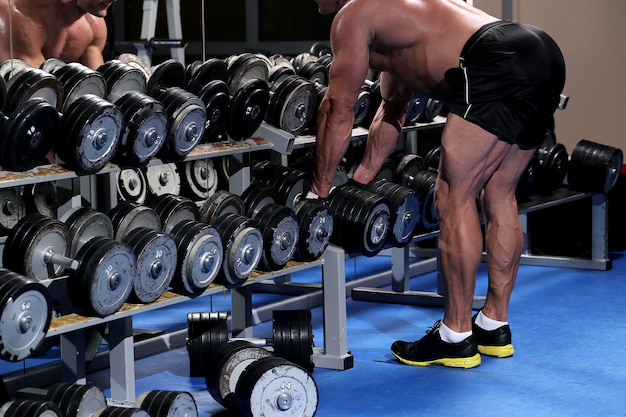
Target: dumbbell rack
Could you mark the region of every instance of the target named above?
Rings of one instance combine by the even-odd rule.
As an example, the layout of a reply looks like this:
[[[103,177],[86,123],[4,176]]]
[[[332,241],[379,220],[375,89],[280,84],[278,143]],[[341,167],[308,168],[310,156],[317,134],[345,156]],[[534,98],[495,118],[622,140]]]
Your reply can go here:
[[[46,337],[61,336],[61,375],[65,382],[86,383],[85,344],[84,331],[88,328],[108,323],[109,331],[106,339],[109,349],[111,402],[125,404],[135,402],[135,349],[132,320],[133,315],[188,301],[191,297],[168,292],[151,304],[125,304],[118,312],[103,318],[83,316],[72,312],[53,318]],[[245,292],[242,288],[259,281],[271,280],[309,268],[321,267],[324,286],[323,304],[326,310],[324,325],[324,348],[314,348],[313,363],[319,367],[343,370],[353,367],[353,357],[347,349],[345,291],[345,256],[343,250],[331,245],[320,259],[310,262],[291,262],[282,270],[265,273],[255,271],[241,288],[228,288],[214,283],[193,299],[231,291],[232,336],[245,336],[250,324],[251,304],[249,298],[239,296]],[[81,205],[81,197],[85,196],[88,201],[98,201],[97,209],[106,212],[117,199],[115,184],[117,174],[122,168],[109,163],[95,175],[81,176],[56,164],[44,165],[25,172],[0,171],[0,188],[16,187],[36,183],[69,180],[76,194],[67,204],[74,206]],[[253,137],[242,141],[228,141],[198,145],[184,160],[186,161],[226,156],[231,158],[230,168],[232,172],[229,183],[230,191],[240,194],[250,182],[250,152],[274,149],[274,144],[254,134]],[[11,389],[57,382],[58,371],[35,370],[19,375],[8,375],[3,379]],[[67,294],[66,277],[42,281],[50,289],[55,299],[62,299],[63,294]],[[163,340],[164,344],[171,348],[184,345],[184,340],[175,340]],[[104,197],[96,198],[94,188],[107,190]],[[163,164],[159,159],[153,159],[148,165]],[[0,246],[4,246],[4,238],[0,238]]]

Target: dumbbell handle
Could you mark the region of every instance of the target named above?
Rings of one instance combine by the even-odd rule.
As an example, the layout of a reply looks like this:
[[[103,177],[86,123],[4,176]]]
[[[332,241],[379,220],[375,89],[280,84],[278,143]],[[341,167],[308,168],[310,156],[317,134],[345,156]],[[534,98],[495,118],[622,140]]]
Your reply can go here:
[[[228,340],[231,341],[238,341],[236,340],[245,341],[251,343],[257,346],[268,346],[273,344],[273,339],[271,338],[232,338]]]
[[[61,266],[67,269],[77,270],[79,266],[79,262],[66,256],[54,253],[51,249],[47,249],[44,253],[44,262],[47,264],[51,264]]]

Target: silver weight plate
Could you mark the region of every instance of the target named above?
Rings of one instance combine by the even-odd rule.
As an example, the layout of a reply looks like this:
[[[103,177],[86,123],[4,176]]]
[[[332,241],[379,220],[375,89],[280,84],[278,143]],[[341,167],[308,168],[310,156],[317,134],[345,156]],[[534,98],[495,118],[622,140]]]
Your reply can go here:
[[[69,210],[61,216],[60,220],[68,226],[70,238],[70,257],[75,258],[77,253],[83,245],[95,237],[105,237],[111,239],[114,237],[114,229],[111,219],[104,213],[88,208],[79,206]]]
[[[64,97],[62,109],[63,112],[67,111],[69,105],[82,96],[86,94],[92,94],[102,98],[106,97],[107,89],[106,82],[103,76],[99,72],[92,70],[88,67],[74,61],[73,63],[66,64],[71,67],[75,67],[77,73],[80,71],[82,75],[79,80],[72,85],[64,82]]]
[[[389,231],[390,213],[388,204],[381,202],[373,206],[362,223],[363,229],[362,243],[366,256],[373,256],[381,249],[388,237]]]
[[[279,109],[279,125],[278,127],[293,134],[299,134],[308,126],[316,112],[317,98],[317,93],[313,85],[308,82],[302,82],[294,88],[286,97]]]
[[[133,230],[141,227],[150,229],[156,231],[162,231],[162,225],[159,215],[151,208],[146,206],[138,205],[128,211],[119,221],[115,227],[115,240],[120,241]]]
[[[142,393],[135,402],[135,407],[142,409],[155,416],[180,417],[198,417],[198,412],[196,403],[193,397],[189,392],[183,391],[159,391],[155,390]]]
[[[4,188],[0,189],[0,230],[4,230],[7,231],[12,229],[22,217],[26,216],[26,207],[25,202],[18,188],[13,187],[11,188]]]
[[[7,356],[13,361],[19,361],[28,357],[44,338],[51,318],[51,308],[49,304],[49,299],[45,293],[46,288],[38,284],[39,289],[34,288],[23,291],[18,291],[10,296],[2,307],[2,313],[0,317],[0,334],[2,341],[3,356]]]
[[[134,54],[130,53],[123,53],[118,56],[117,60],[128,64],[142,71],[146,79],[149,79],[152,72],[150,66],[138,56]]]
[[[8,81],[12,78],[19,72],[23,70],[28,70],[32,68],[29,64],[22,60],[13,58],[14,59],[9,59],[5,61],[0,64],[0,76],[6,81]]]
[[[142,303],[149,303],[159,298],[167,289],[174,275],[177,262],[177,247],[173,239],[168,235],[144,228],[138,228],[131,234],[125,236],[122,242],[132,247],[137,259],[137,271],[133,284],[132,297]]]
[[[136,257],[129,246],[120,243],[112,246],[97,259],[81,259],[81,265],[75,275],[88,274],[81,279],[90,279],[87,286],[91,309],[100,317],[104,317],[114,313],[120,308],[129,297],[136,272]],[[87,245],[99,245],[105,239],[92,239]]]
[[[180,195],[181,180],[177,166],[173,163],[169,163],[167,164],[162,164],[146,167],[146,178],[150,194],[154,196],[158,196],[166,194]]]
[[[75,405],[75,412],[76,417],[91,417],[97,411],[107,407],[107,402],[103,392],[100,388],[94,385],[90,385],[82,390],[82,396]]]
[[[412,239],[416,228],[419,223],[420,215],[420,207],[419,200],[415,194],[416,193],[408,193],[400,204],[396,208],[393,218],[392,230],[394,245],[400,247],[409,243]]]
[[[261,359],[249,365],[240,376],[240,382],[237,386],[237,394],[244,398],[241,403],[245,404],[244,414],[255,417],[268,416],[286,416],[311,417],[315,415],[319,400],[317,385],[309,372],[302,368],[282,358],[271,357]]]
[[[89,119],[81,128],[78,133],[78,146],[74,154],[77,158],[76,163],[83,169],[88,171],[101,169],[113,156],[118,146],[119,137],[121,136],[123,125],[123,116],[118,108],[109,102],[107,106],[102,102],[99,109],[93,113]],[[84,97],[94,97],[92,96],[81,96]]]
[[[142,119],[140,125],[134,133],[134,137],[132,145],[132,151],[135,158],[142,163],[146,162],[156,155],[163,145],[167,132],[167,118],[162,111],[154,111]],[[124,144],[128,140],[129,130],[127,129],[122,139]]]
[[[261,259],[263,248],[263,239],[259,229],[252,227],[246,227],[237,231],[233,240],[224,248],[225,254],[223,264],[223,268],[227,281],[231,283],[240,283],[249,277],[258,265]]]
[[[43,280],[53,277],[61,276],[64,270],[63,266],[54,265],[50,264],[47,260],[49,254],[52,253],[65,256],[69,255],[69,235],[67,227],[62,223],[58,221],[49,221],[45,226],[38,230],[36,234],[32,239],[24,253],[24,274],[28,277]]]
[[[251,53],[249,58],[240,63],[237,67],[232,69],[232,73],[230,77],[229,86],[232,95],[248,81],[256,78],[267,81],[269,73],[269,68],[268,63],[265,59],[261,59]],[[240,55],[233,61],[235,61],[242,56]]]
[[[269,230],[264,230],[264,234],[269,233],[271,237],[271,241],[269,245],[264,244],[264,251],[263,264],[267,269],[272,270],[279,269],[285,266],[294,256],[298,241],[299,231],[299,226],[296,218],[292,215],[285,215]]]
[[[172,149],[179,156],[185,156],[194,149],[203,137],[207,119],[206,110],[203,102],[198,99],[178,109],[170,117],[170,128],[168,134],[168,140],[170,144],[173,144]]]
[[[62,67],[66,65],[66,62],[58,58],[48,58],[40,65],[40,69],[44,71],[54,75],[55,71]]]
[[[186,161],[184,168],[184,177],[189,188],[195,196],[201,199],[205,199],[216,193],[218,186],[218,175],[212,160],[208,159],[198,159],[200,160]]]
[[[218,233],[214,228],[207,225],[194,239],[187,250],[186,255],[181,268],[181,277],[183,285],[188,292],[193,293],[210,285],[216,277],[219,272],[222,265],[223,253],[223,248],[221,240]]]
[[[304,224],[305,228],[303,233],[299,238],[304,240],[300,246],[305,246],[306,248],[305,252],[307,260],[319,258],[330,243],[330,236],[332,236],[333,228],[333,218],[329,210],[325,206],[324,208],[316,212],[312,218],[308,219],[308,223]]]
[[[117,194],[121,201],[129,201],[141,204],[145,203],[147,195],[147,180],[142,170],[138,169],[129,168],[117,172]]]
[[[118,77],[112,85],[107,85],[109,89],[109,92],[107,96],[107,100],[113,103],[117,101],[124,94],[129,91],[135,91],[144,92],[146,91],[147,79],[142,71],[133,66],[130,66],[132,70],[125,72],[123,76]]]
[[[53,218],[57,216],[57,210],[59,204],[57,194],[57,187],[55,182],[43,182],[41,183],[31,184],[24,187],[23,194],[27,212],[35,212]]]

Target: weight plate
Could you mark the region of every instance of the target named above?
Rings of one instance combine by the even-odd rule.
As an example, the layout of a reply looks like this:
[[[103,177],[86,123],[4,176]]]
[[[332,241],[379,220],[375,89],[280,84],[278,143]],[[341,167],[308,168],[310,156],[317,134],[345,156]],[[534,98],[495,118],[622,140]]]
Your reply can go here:
[[[70,237],[70,257],[74,259],[82,246],[95,237],[104,237],[112,240],[114,236],[114,229],[111,219],[103,213],[88,207],[76,207],[69,210],[61,216],[60,220],[64,222],[68,229]]]
[[[204,102],[198,97],[178,87],[171,87],[159,94],[156,98],[162,102],[164,106],[169,119],[168,132],[164,143],[161,149],[160,155],[166,159],[179,159],[185,156],[199,143],[203,136],[207,120],[206,108]]]
[[[182,176],[184,189],[189,191],[190,197],[198,199],[206,199],[216,192],[218,185],[218,178],[216,169],[211,159],[199,159],[185,162],[183,168],[184,175]]]
[[[308,81],[296,76],[281,82],[272,96],[269,104],[268,119],[276,126],[283,130],[296,135],[302,132],[312,121],[317,109],[317,93],[312,83]]]
[[[141,204],[145,203],[147,196],[147,180],[143,171],[139,169],[130,168],[121,170],[116,173],[117,181],[117,194],[120,200],[133,202]]]
[[[248,366],[240,375],[236,388],[238,408],[244,417],[255,417],[275,415],[288,416],[315,416],[319,399],[317,386],[311,375],[305,369],[282,358],[274,357],[260,358]]]
[[[444,105],[442,101],[432,98],[428,98],[424,111],[422,114],[422,120],[429,123],[433,121],[436,117],[440,115],[443,109]]]
[[[122,53],[116,58],[120,61],[128,64],[142,71],[147,81],[151,77],[152,71],[149,65],[144,61],[136,55],[131,53]]]
[[[298,72],[298,75],[310,81],[314,84],[328,85],[328,70],[325,66],[318,62],[311,61],[302,66]]]
[[[40,65],[40,69],[44,71],[54,75],[56,71],[57,70],[66,65],[66,62],[58,58],[48,58]]]
[[[16,399],[16,400],[5,403],[0,408],[0,416],[5,417],[63,417],[64,415],[60,409],[53,402],[27,399]]]
[[[394,182],[400,185],[408,187],[417,173],[425,168],[425,164],[423,158],[416,154],[402,152],[396,160],[395,158],[396,167],[394,175]]]
[[[55,402],[67,417],[89,417],[99,410],[107,407],[106,399],[102,391],[96,386],[92,384],[71,384],[61,382],[53,385],[48,391],[48,397],[51,401]]]
[[[97,172],[105,166],[117,151],[119,140],[123,127],[123,116],[118,108],[111,103],[99,97],[89,94],[79,98],[70,105],[68,110],[61,118],[61,133],[65,140],[56,141],[56,151],[60,158],[72,169],[89,173]]]
[[[275,188],[270,185],[255,181],[248,185],[248,187],[242,192],[241,197],[246,209],[246,215],[251,218],[255,218],[260,210],[267,205],[276,203],[280,200],[280,196]]]
[[[12,78],[19,72],[23,70],[29,70],[33,68],[29,64],[22,60],[14,58],[3,61],[0,65],[0,75],[5,81],[9,81]]]
[[[253,80],[260,80],[266,82],[268,78],[269,68],[267,62],[263,59],[250,53],[243,53],[227,61],[227,67],[229,76],[228,80],[229,88],[232,94],[241,89],[244,85]]]
[[[28,213],[39,213],[48,217],[56,217],[59,204],[57,193],[57,187],[55,182],[44,182],[40,183],[30,184],[24,186],[22,194],[24,201],[27,214]]]
[[[170,234],[173,228],[179,223],[186,220],[198,221],[200,219],[200,215],[198,207],[192,200],[186,197],[169,194],[164,194],[153,200],[151,204],[152,207],[160,217],[162,225],[162,231],[165,233]]]
[[[123,237],[122,242],[131,247],[137,259],[137,270],[130,298],[141,303],[149,303],[158,299],[167,289],[173,277],[177,263],[177,249],[176,244],[170,236],[148,228],[135,228]]]
[[[227,312],[219,311],[221,312],[193,312],[187,314],[188,331],[186,347],[188,352],[189,358],[190,376],[195,377],[200,376],[205,377],[207,368],[211,362],[214,353],[220,346],[228,341],[228,335]]]
[[[251,136],[260,126],[265,117],[269,103],[270,96],[268,83],[264,80],[255,78],[245,82],[232,96],[227,127],[228,135],[235,140],[242,140]]]
[[[8,121],[6,136],[0,139],[0,164],[4,169],[12,171],[25,171],[45,163],[45,157],[52,148],[58,134],[60,123],[59,113],[52,105],[42,98],[34,97],[18,105]]]
[[[114,103],[124,94],[129,91],[133,91],[146,92],[147,86],[147,81],[143,71],[133,66],[119,60],[114,59],[106,62],[96,70],[102,74],[106,81],[107,91],[106,97],[109,102]]]
[[[205,378],[207,389],[211,395],[215,400],[226,408],[233,409],[236,405],[236,398],[239,394],[237,387],[240,378],[245,369],[253,363],[263,358],[271,357],[270,352],[247,341],[240,340],[226,343],[217,348],[208,365]]]
[[[56,77],[42,70],[35,68],[21,70],[6,83],[7,94],[7,98],[4,109],[6,113],[12,117],[14,112],[19,106],[19,105],[32,98],[42,98],[54,108],[60,110],[63,97],[63,92],[61,83]]]
[[[248,278],[259,264],[262,255],[263,247],[263,238],[256,222],[250,218],[232,213],[223,215],[215,225],[215,227],[222,239],[224,251],[222,271],[225,279],[228,284],[236,285],[240,284]]]
[[[18,188],[14,187],[9,188],[4,188],[0,189],[0,231],[8,232],[16,225],[18,221],[26,215],[26,207],[24,199],[20,193]]]
[[[314,340],[312,328],[312,318],[310,310],[273,310],[273,339],[274,355],[288,360],[304,368],[309,372],[313,372],[314,364],[312,360]]]
[[[40,280],[60,276],[64,268],[48,263],[49,254],[53,253],[65,256],[69,256],[69,233],[66,225],[59,221],[34,212],[23,217],[10,232],[5,243],[3,254],[3,266],[31,278]]]
[[[272,271],[281,269],[292,259],[297,246],[299,233],[299,226],[295,214],[291,209],[279,204],[271,204],[261,208],[256,218],[258,223],[261,227],[261,231],[263,238],[263,254],[261,258],[260,266],[267,271]]]
[[[541,173],[541,179],[539,184],[543,192],[550,192],[562,186],[564,180],[567,174],[569,158],[565,146],[559,143],[556,143],[539,149],[537,155],[540,161]]]
[[[424,159],[425,165],[426,167],[431,169],[434,170],[438,170],[439,168],[439,163],[441,152],[441,146],[437,146],[428,151]]]
[[[214,81],[219,81],[226,82],[228,78],[228,69],[226,64],[223,60],[216,58],[209,58],[208,60],[200,64],[194,69],[187,85],[186,89],[191,92],[198,95],[203,88]]]
[[[309,53],[313,55],[314,56],[320,57],[326,55],[332,55],[332,51],[330,47],[327,43],[323,42],[316,42],[314,43],[313,43],[309,51]]]
[[[15,362],[25,359],[37,348],[44,338],[49,327],[52,315],[51,298],[47,288],[38,282],[0,267],[2,287],[2,295],[0,299],[0,357],[6,360]]]
[[[244,215],[245,211],[244,203],[240,196],[225,190],[217,190],[214,194],[210,196],[205,200],[200,209],[200,220],[208,224],[212,224],[217,223],[218,219],[224,215],[230,213],[241,215]]]
[[[364,238],[362,241],[363,245],[362,250],[364,255],[369,257],[374,256],[382,249],[388,238],[391,230],[389,226],[390,220],[390,208],[387,201],[380,201],[370,209],[367,215],[363,220],[363,226]]]
[[[272,88],[278,85],[284,80],[288,77],[296,75],[295,71],[292,65],[287,61],[281,64],[277,64],[271,67],[269,73],[268,78],[268,82]]]
[[[176,195],[180,194],[181,180],[177,167],[174,163],[163,164],[153,165],[146,167],[145,174],[148,186],[148,190],[151,196],[158,196],[166,194],[171,194]]]
[[[434,202],[434,188],[437,177],[437,173],[429,170],[425,170],[417,173],[410,187],[416,191],[422,204],[422,211],[420,219],[420,227],[425,231],[431,231],[437,228],[439,224],[438,214]]]
[[[574,148],[569,161],[567,178],[569,186],[574,189],[587,192],[608,193],[613,187],[617,181],[623,164],[623,153],[620,149],[586,140],[580,140]]]
[[[206,109],[207,119],[205,127],[205,136],[213,136],[224,133],[229,112],[230,102],[230,95],[227,84],[221,80],[214,80],[204,86],[198,95],[205,105]]]
[[[130,202],[120,202],[109,213],[114,229],[115,239],[120,241],[135,228],[141,227],[150,229],[156,231],[162,231],[162,225],[159,215],[150,207]]]
[[[191,393],[184,391],[164,391],[156,390],[156,395],[154,390],[141,394],[135,402],[135,406],[148,412],[150,416],[181,417],[198,417],[198,412],[196,403]]]
[[[357,97],[357,100],[354,107],[354,125],[359,126],[363,125],[369,113],[370,109],[371,100],[369,87],[367,85],[363,85]]]
[[[306,63],[311,62],[315,62],[318,60],[318,56],[316,56],[310,53],[306,52],[296,55],[293,59],[292,57],[291,62],[296,72],[297,73]]]
[[[300,226],[298,243],[295,255],[295,258],[302,261],[312,261],[319,258],[330,243],[330,238],[333,232],[333,218],[329,209],[325,206],[323,202],[316,200],[301,200],[295,208],[298,222]]]
[[[141,92],[132,91],[125,94],[115,103],[120,109],[124,117],[124,128],[120,140],[120,147],[117,157],[123,163],[135,166],[143,165],[158,153],[164,143],[167,132],[167,125],[168,121],[162,104],[153,98]]]
[[[136,257],[129,246],[103,237],[94,237],[83,245],[78,252],[76,257],[80,264],[76,271],[70,271],[68,283],[70,298],[77,307],[87,310],[101,317],[105,317],[118,311],[127,299],[132,289],[132,285],[136,271]]]
[[[171,234],[177,246],[178,251],[177,276],[180,280],[172,283],[175,288],[192,294],[207,288],[217,276],[221,268],[223,256],[223,247],[218,231],[209,225],[191,220],[187,220],[179,223],[172,229]]]
[[[183,88],[185,86],[186,72],[183,64],[173,59],[168,59],[163,62],[151,68],[151,74],[148,80],[146,89],[147,93],[156,98],[163,90],[173,87]]]
[[[107,91],[107,84],[102,74],[86,66],[76,62],[72,62],[60,67],[54,74],[59,80],[63,86],[64,98],[61,110],[63,112],[67,111],[68,107],[77,99],[83,95],[88,94],[92,94],[102,98],[106,97]]]
[[[121,406],[109,406],[97,411],[89,417],[151,417],[149,413],[144,410],[136,408],[132,408]]]
[[[386,159],[383,164],[381,168],[377,174],[374,180],[383,180],[387,182],[393,182],[395,177],[396,166],[393,160],[389,159]]]

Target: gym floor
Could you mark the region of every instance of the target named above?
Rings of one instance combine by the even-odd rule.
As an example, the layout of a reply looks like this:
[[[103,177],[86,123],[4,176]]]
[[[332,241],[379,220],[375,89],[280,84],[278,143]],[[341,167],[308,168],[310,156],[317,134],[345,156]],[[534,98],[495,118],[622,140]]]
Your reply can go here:
[[[611,252],[613,268],[607,272],[551,267],[521,266],[510,309],[515,356],[504,359],[483,357],[481,366],[466,370],[435,366],[426,368],[403,365],[395,361],[388,348],[397,339],[417,339],[442,316],[442,308],[399,305],[347,300],[348,347],[354,355],[354,368],[343,371],[315,368],[313,375],[320,393],[316,416],[415,416],[419,415],[500,417],[529,416],[626,416],[626,355],[624,349],[626,334],[626,307],[625,252]],[[190,377],[187,350],[180,348],[136,361],[136,395],[152,389],[185,390],[194,396],[201,417],[230,415],[209,395],[203,377]],[[186,311],[208,311],[208,301],[204,299],[136,316],[133,321],[134,328],[161,330],[186,326]],[[358,257],[346,260],[347,280],[390,268],[390,257],[380,255],[373,258]],[[436,273],[430,273],[411,279],[411,290],[436,291]],[[314,308],[312,312],[316,346],[323,346],[322,308]],[[319,270],[313,269],[292,275],[294,281],[320,281]],[[101,371],[88,377],[108,394],[108,371]],[[217,295],[211,301],[213,311],[228,308],[228,297]],[[255,337],[271,337],[271,324],[266,323],[255,326]],[[475,294],[485,295],[486,273],[482,264]],[[254,304],[267,302],[272,296],[260,295],[253,297]]]

